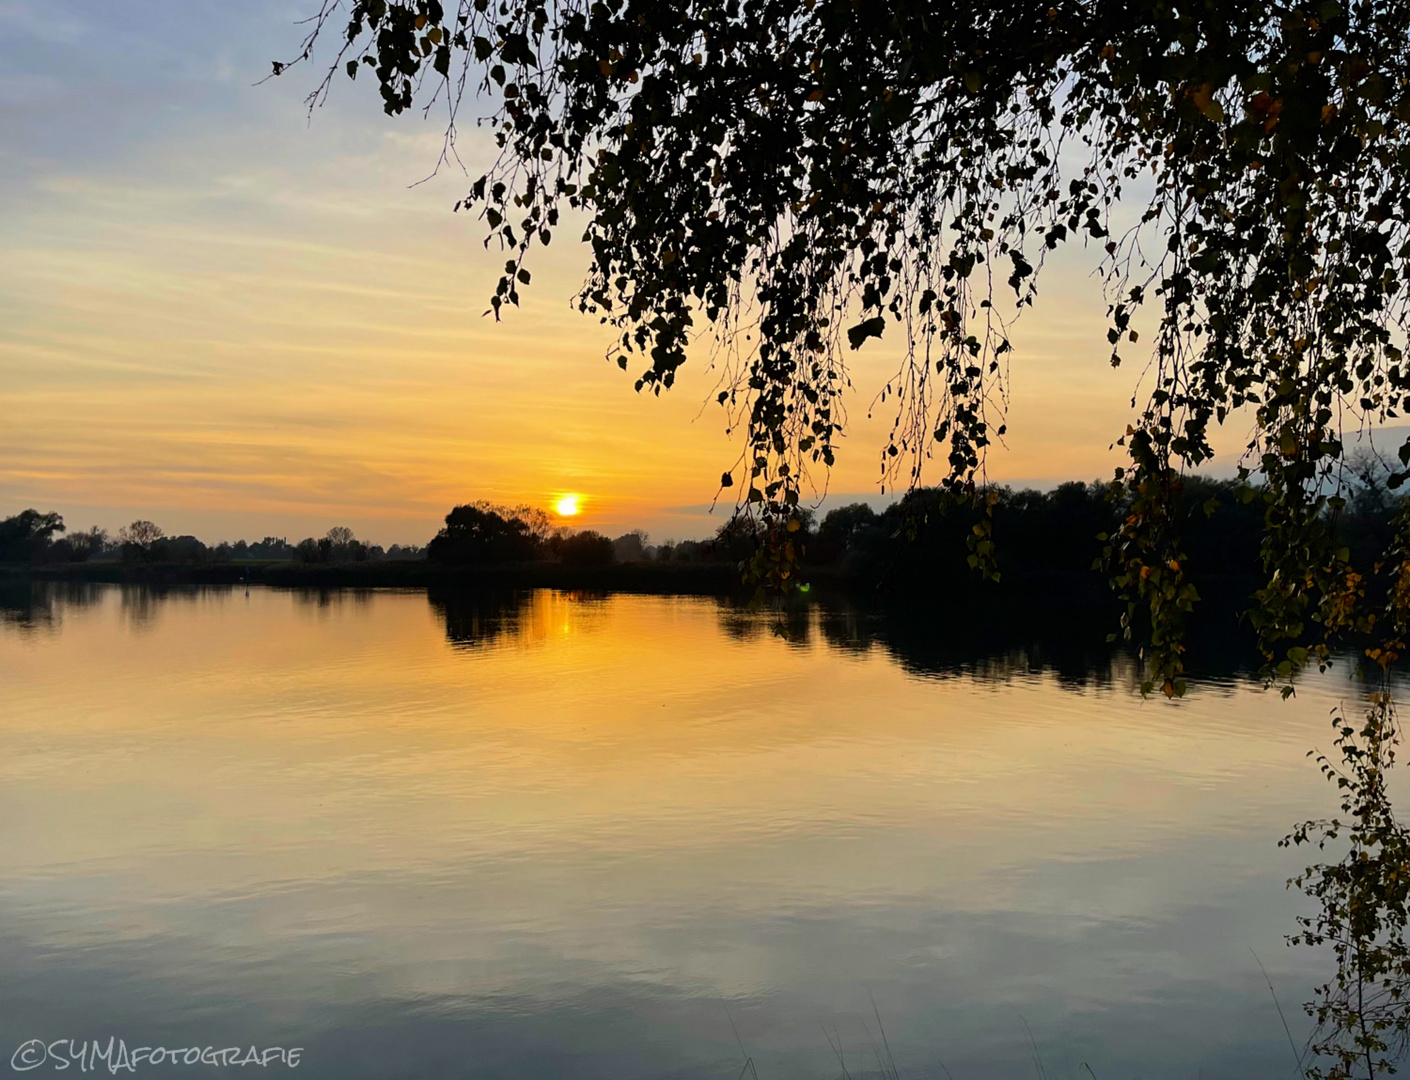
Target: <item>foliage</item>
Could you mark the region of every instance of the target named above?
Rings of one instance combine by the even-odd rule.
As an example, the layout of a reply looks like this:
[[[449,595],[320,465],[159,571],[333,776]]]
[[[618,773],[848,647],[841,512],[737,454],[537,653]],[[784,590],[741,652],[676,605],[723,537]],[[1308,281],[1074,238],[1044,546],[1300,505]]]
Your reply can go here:
[[[200,540],[191,534],[160,538],[151,545],[147,557],[154,562],[182,564],[199,564],[209,562],[212,551]]]
[[[148,520],[140,519],[119,530],[118,540],[121,556],[126,562],[181,564],[200,564],[210,561],[213,552],[200,540],[192,535],[167,536],[161,527]]]
[[[94,525],[90,530],[70,533],[62,540],[55,543],[55,549],[63,549],[62,552],[70,561],[83,562],[107,552],[109,545],[108,533],[103,529]]]
[[[635,529],[613,540],[614,561],[621,562],[638,562],[646,559],[649,538],[645,530]]]
[[[289,560],[295,557],[295,548],[283,537],[267,536],[258,541],[249,542],[242,539],[233,543],[223,542],[216,547],[217,557],[225,561],[266,561]]]
[[[346,526],[335,526],[322,538],[307,538],[294,547],[294,553],[300,562],[322,564],[363,562],[372,557],[375,549],[357,539],[352,529]]]
[[[148,520],[139,519],[119,530],[118,541],[122,548],[125,558],[149,558],[154,552],[154,545],[165,536],[163,528]]]
[[[567,566],[584,568],[610,565],[615,558],[613,541],[592,530],[586,530],[560,538],[556,544],[556,551],[563,564]]]
[[[957,505],[940,490],[919,487],[879,514],[864,504],[840,507],[825,516],[815,538],[808,539],[810,562],[834,562],[852,575],[901,596],[953,594],[957,588],[976,596],[979,590],[966,587],[966,579],[974,580],[965,540],[984,526],[988,540],[995,544],[991,566],[1001,585],[1021,585],[1034,577],[1083,578],[1101,584],[1091,574],[1093,563],[1100,555],[1099,533],[1113,529],[1121,507],[1108,499],[1104,485],[1070,482],[1050,492],[993,487],[987,490],[983,506]]]
[[[0,520],[0,562],[33,562],[42,561],[56,534],[66,530],[62,517],[56,513],[41,513],[33,509],[27,509],[12,517]]]
[[[471,565],[479,565],[525,561],[538,557],[543,548],[549,527],[546,514],[528,508],[508,509],[481,502],[458,506],[445,516],[445,526],[427,546],[427,558],[436,562]]]
[[[1320,848],[1346,834],[1348,851],[1337,863],[1314,865],[1290,881],[1322,904],[1317,916],[1299,919],[1302,929],[1292,942],[1331,948],[1337,964],[1335,976],[1318,990],[1318,1001],[1306,1009],[1318,1025],[1310,1048],[1331,1065],[1310,1067],[1307,1076],[1335,1080],[1395,1071],[1394,1064],[1410,1046],[1410,1015],[1405,1006],[1410,987],[1410,942],[1406,939],[1410,917],[1410,832],[1395,819],[1386,787],[1386,774],[1393,764],[1397,731],[1395,713],[1389,693],[1378,693],[1359,729],[1338,714],[1332,719],[1341,760],[1338,765],[1319,755],[1321,770],[1340,789],[1343,818],[1302,823],[1282,845],[1316,844]]]
[[[877,542],[881,536],[876,512],[868,504],[858,503],[840,507],[829,512],[825,517],[820,527],[815,548],[821,558],[827,561],[839,560],[854,552]]]
[[[379,545],[366,543],[357,539],[350,528],[340,525],[320,539],[310,537],[293,546],[285,538],[268,536],[258,541],[221,542],[211,550],[212,558],[221,562],[264,561],[290,561],[295,559],[308,563],[422,559],[426,550],[420,546],[394,544],[385,550]]]

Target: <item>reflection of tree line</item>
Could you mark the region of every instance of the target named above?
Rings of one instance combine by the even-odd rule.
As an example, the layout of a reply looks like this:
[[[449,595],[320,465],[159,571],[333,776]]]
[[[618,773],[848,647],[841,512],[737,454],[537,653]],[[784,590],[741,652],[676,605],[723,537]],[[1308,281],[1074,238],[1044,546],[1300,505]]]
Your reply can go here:
[[[938,606],[929,611],[904,614],[832,595],[824,601],[793,603],[762,611],[745,604],[726,600],[700,601],[714,604],[716,623],[723,634],[737,642],[778,638],[797,648],[820,643],[841,652],[885,651],[909,673],[928,676],[966,674],[985,680],[1001,680],[1026,673],[1051,672],[1066,686],[1137,685],[1137,661],[1129,649],[1108,641],[1111,613],[1103,607],[1038,613],[992,607],[982,615]],[[584,616],[594,616],[608,597],[602,594],[510,591],[494,592],[432,587],[427,596],[453,647],[468,649],[545,639],[553,626],[579,626]],[[1204,631],[1207,662],[1195,670],[1203,678],[1220,681],[1257,675],[1258,657],[1239,633],[1215,636],[1212,626]]]
[[[1111,612],[1102,606],[1053,609],[993,606],[978,611],[937,605],[904,613],[836,595],[823,600],[786,604],[764,612],[734,601],[696,601],[714,603],[719,630],[737,642],[778,638],[798,648],[820,643],[842,652],[885,651],[910,673],[922,675],[970,674],[982,679],[1001,679],[1027,672],[1053,672],[1062,684],[1076,686],[1131,682],[1129,650],[1107,641]],[[468,650],[505,642],[524,643],[545,640],[556,630],[577,629],[596,621],[609,597],[605,594],[540,590],[493,591],[432,587],[426,596],[451,645]],[[65,609],[81,610],[102,603],[115,589],[122,621],[135,630],[153,626],[164,605],[230,595],[230,586],[155,588],[144,585],[106,586],[75,582],[41,582],[0,578],[0,621],[26,631],[57,630]],[[1256,675],[1258,659],[1238,632],[1215,635],[1222,621],[1212,623],[1196,637],[1191,650],[1206,661],[1196,673],[1212,680]],[[313,613],[330,612],[349,604],[363,608],[373,603],[374,589],[290,589],[296,605]]]
[[[100,602],[104,594],[102,586],[78,582],[32,583],[28,579],[0,577],[0,624],[15,626],[23,632],[50,631],[59,628],[63,608],[88,608]]]
[[[1285,843],[1314,844],[1349,834],[1350,850],[1340,861],[1312,866],[1295,882],[1319,902],[1319,913],[1303,922],[1296,940],[1333,948],[1339,970],[1334,981],[1319,989],[1313,1016],[1321,1026],[1316,1045],[1354,1065],[1365,1053],[1393,1054],[1401,1048],[1401,992],[1410,981],[1410,950],[1406,937],[1410,887],[1402,871],[1410,860],[1410,833],[1395,820],[1384,780],[1395,722],[1389,694],[1376,695],[1371,714],[1362,724],[1337,717],[1341,761],[1324,762],[1334,779],[1342,771],[1342,822],[1312,821],[1298,827]],[[905,612],[835,596],[762,610],[741,603],[713,600],[715,625],[729,640],[765,642],[777,637],[795,648],[822,645],[845,653],[883,652],[911,674],[932,677],[962,676],[989,683],[1048,673],[1060,688],[1104,687],[1135,688],[1140,682],[1139,664],[1128,648],[1107,640],[1112,616],[1106,604],[1064,605],[1055,597],[1031,596],[1019,604],[913,603]],[[500,645],[524,646],[594,627],[610,600],[606,595],[541,590],[492,592],[432,587],[426,597],[453,649],[469,651]],[[232,593],[228,586],[163,590],[140,586],[103,586],[0,578],[0,621],[26,633],[58,631],[65,609],[87,609],[117,594],[122,620],[135,633],[151,627],[165,605]],[[1258,676],[1259,658],[1249,637],[1230,631],[1228,618],[1210,618],[1191,636],[1191,652],[1204,660],[1191,673],[1216,683]],[[372,590],[302,589],[291,591],[299,608],[318,614],[349,604],[369,608],[375,594]],[[1323,1076],[1356,1076],[1348,1069]]]
[[[153,628],[167,605],[195,603],[202,600],[224,600],[233,593],[235,586],[207,585],[169,587],[144,584],[100,584],[71,581],[33,581],[27,578],[0,576],[0,625],[13,626],[23,633],[58,631],[62,627],[64,613],[94,608],[116,597],[119,619],[131,630],[142,632]],[[367,608],[376,592],[370,589],[338,588],[298,588],[288,590],[297,608],[317,615],[350,606]]]
[[[566,593],[547,590],[470,590],[434,587],[428,590],[428,601],[444,627],[447,640],[455,648],[465,650],[481,648],[500,643],[528,644],[548,639],[555,630],[579,629],[601,611],[607,600],[607,595],[581,592]]]

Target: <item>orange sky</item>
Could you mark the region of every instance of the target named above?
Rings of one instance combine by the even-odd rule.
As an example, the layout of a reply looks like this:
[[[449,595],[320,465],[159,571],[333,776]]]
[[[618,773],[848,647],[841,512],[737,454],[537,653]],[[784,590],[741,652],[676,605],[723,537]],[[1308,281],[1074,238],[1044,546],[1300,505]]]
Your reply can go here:
[[[0,80],[0,144],[17,148],[0,162],[0,515],[30,506],[61,511],[72,525],[116,527],[140,515],[204,539],[317,534],[344,523],[374,542],[425,542],[454,503],[478,499],[546,505],[564,491],[583,494],[583,523],[611,533],[644,526],[655,538],[703,536],[723,518],[703,513],[737,452],[710,397],[715,378],[697,361],[661,400],[633,393],[630,377],[603,360],[608,334],[568,305],[584,266],[584,249],[568,242],[540,254],[524,306],[498,325],[482,316],[503,258],[481,248],[481,224],[449,209],[468,184],[456,169],[416,188],[440,150],[437,123],[383,117],[367,86],[340,84],[332,105],[307,122],[300,100],[312,73],[252,85],[290,39],[285,6],[272,2],[202,13],[181,30],[215,55],[208,63],[178,49],[169,26],[102,25],[100,13],[49,25],[22,4],[0,11],[0,67],[19,71]],[[999,480],[1040,483],[1110,474],[1109,442],[1123,429],[1137,370],[1108,368],[1101,297],[1079,258],[1050,265],[1044,301],[1025,316],[1017,334],[1009,444],[990,460]],[[894,358],[879,346],[858,356],[852,430],[830,484],[843,497],[875,496],[884,421],[864,417]],[[114,33],[130,36],[131,65],[106,59]],[[471,173],[484,162],[473,130],[460,145]]]

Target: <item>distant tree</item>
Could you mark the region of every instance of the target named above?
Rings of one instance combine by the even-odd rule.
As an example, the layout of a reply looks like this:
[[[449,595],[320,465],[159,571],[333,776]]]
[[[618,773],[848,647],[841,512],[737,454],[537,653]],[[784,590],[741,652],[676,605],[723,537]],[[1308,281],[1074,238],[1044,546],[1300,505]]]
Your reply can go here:
[[[194,535],[180,535],[172,537],[164,537],[152,542],[148,549],[148,554],[150,561],[185,564],[199,564],[209,561],[211,553],[209,548]]]
[[[1348,467],[1350,475],[1350,495],[1348,508],[1354,516],[1389,518],[1402,497],[1391,488],[1395,470],[1372,450],[1363,448],[1348,454]]]
[[[648,534],[639,528],[620,536],[612,541],[615,561],[620,562],[633,562],[645,560]]]
[[[90,530],[68,534],[67,541],[70,549],[72,561],[82,562],[104,553],[108,547],[108,536],[106,531],[94,525]]]
[[[561,531],[547,512],[540,508],[525,504],[520,504],[505,511],[500,509],[500,513],[510,519],[520,522],[537,545],[542,545]]]
[[[523,507],[516,511],[481,502],[458,506],[445,516],[445,526],[427,546],[427,557],[436,562],[476,565],[525,561],[538,557],[546,539],[541,533],[548,520],[546,514],[526,513]]]
[[[346,526],[336,526],[328,531],[324,538],[320,541],[320,545],[325,545],[326,562],[344,562],[365,561],[368,557],[368,549],[366,545],[357,540],[352,529]]]
[[[66,528],[60,515],[56,513],[41,513],[33,509],[27,509],[12,517],[0,521],[0,561],[27,563],[45,561],[55,533],[62,533]]]
[[[614,545],[610,539],[592,530],[586,530],[560,538],[557,547],[558,555],[564,565],[581,568],[611,565],[614,559]]]
[[[326,561],[326,556],[323,544],[327,543],[326,539],[322,542],[310,537],[299,542],[294,549],[296,558],[301,562],[312,564]]]
[[[678,563],[697,563],[706,561],[707,556],[713,556],[717,550],[716,544],[712,542],[708,546],[697,541],[689,540],[684,540],[676,543],[664,545],[660,560]]]
[[[247,557],[253,560],[269,561],[278,560],[289,560],[297,557],[296,550],[285,538],[279,537],[266,536],[265,538],[248,546]]]
[[[149,520],[139,519],[119,530],[118,538],[120,543],[134,545],[144,548],[148,548],[165,535],[164,530]]]
[[[864,503],[856,503],[836,508],[825,516],[818,531],[819,557],[825,560],[839,559],[854,551],[872,539],[878,516],[871,506]]]
[[[725,561],[737,564],[749,580],[760,580],[771,573],[781,584],[792,586],[800,563],[809,550],[814,511],[801,507],[777,531],[780,539],[775,542],[772,527],[751,517],[736,515],[720,526],[712,540],[700,549],[699,556],[706,561]],[[782,562],[772,565],[780,557]]]
[[[139,519],[119,530],[118,540],[123,558],[127,561],[151,561],[156,553],[156,545],[165,535],[161,528],[149,520]]]

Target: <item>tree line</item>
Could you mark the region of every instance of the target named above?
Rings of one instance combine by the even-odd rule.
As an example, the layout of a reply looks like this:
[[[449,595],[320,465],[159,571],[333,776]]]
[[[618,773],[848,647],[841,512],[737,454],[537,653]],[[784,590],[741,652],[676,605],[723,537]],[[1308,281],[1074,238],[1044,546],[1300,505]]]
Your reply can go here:
[[[824,570],[882,588],[902,582],[907,593],[949,591],[978,579],[973,539],[993,544],[992,561],[1001,582],[1061,578],[1102,582],[1106,546],[1130,512],[1129,496],[1107,482],[1067,482],[1047,491],[996,486],[988,488],[983,506],[957,505],[936,488],[917,488],[881,511],[861,502],[834,508],[822,517],[804,509],[791,536],[799,554],[800,574]],[[445,564],[486,565],[553,560],[579,565],[602,565],[613,562],[745,564],[767,541],[763,528],[747,518],[732,517],[705,540],[652,544],[641,530],[612,539],[592,531],[569,533],[553,529],[543,511],[478,503],[455,508],[427,549],[428,559]],[[1265,508],[1258,488],[1245,483],[1192,476],[1183,481],[1176,506],[1186,534],[1185,553],[1195,579],[1254,581],[1261,571]],[[1346,503],[1335,515],[1335,532],[1354,555],[1369,558],[1389,541],[1392,519],[1403,498],[1388,487],[1389,470],[1369,454],[1357,457]]]
[[[1062,579],[1100,583],[1104,548],[1129,512],[1128,500],[1107,483],[1066,482],[1049,491],[991,486],[984,506],[958,505],[934,488],[918,488],[880,511],[862,502],[841,506],[820,517],[805,509],[791,538],[799,553],[799,572],[805,580],[810,571],[851,579],[884,591],[903,581],[905,593],[953,593],[977,585],[975,541],[994,544],[993,562],[1001,582]],[[223,563],[249,561],[336,564],[422,559],[445,566],[497,566],[544,562],[587,568],[619,563],[745,565],[768,540],[759,524],[734,516],[706,539],[654,543],[640,528],[613,538],[591,529],[574,531],[555,524],[547,512],[532,506],[505,507],[482,501],[454,507],[428,545],[383,547],[362,541],[345,525],[293,544],[280,536],[207,545],[192,535],[168,535],[152,521],[136,520],[111,537],[102,529],[68,533],[61,515],[28,510],[0,522],[0,562],[36,564],[108,559],[139,563]],[[1236,481],[1187,477],[1177,507],[1184,521],[1186,557],[1195,580],[1253,579],[1260,573],[1264,509],[1256,489]],[[1336,532],[1355,554],[1369,558],[1388,542],[1392,517],[1403,498],[1387,487],[1388,471],[1370,456],[1359,457],[1349,499],[1336,518]]]
[[[150,520],[139,519],[111,534],[96,526],[86,531],[69,532],[61,514],[28,509],[0,521],[0,563],[35,565],[110,560],[130,563],[195,564],[242,562],[296,562],[319,564],[418,559],[425,558],[425,547],[394,544],[387,548],[358,540],[350,527],[337,525],[321,538],[309,537],[292,544],[287,538],[268,536],[256,541],[240,540],[209,545],[192,535],[168,535],[163,528]]]

